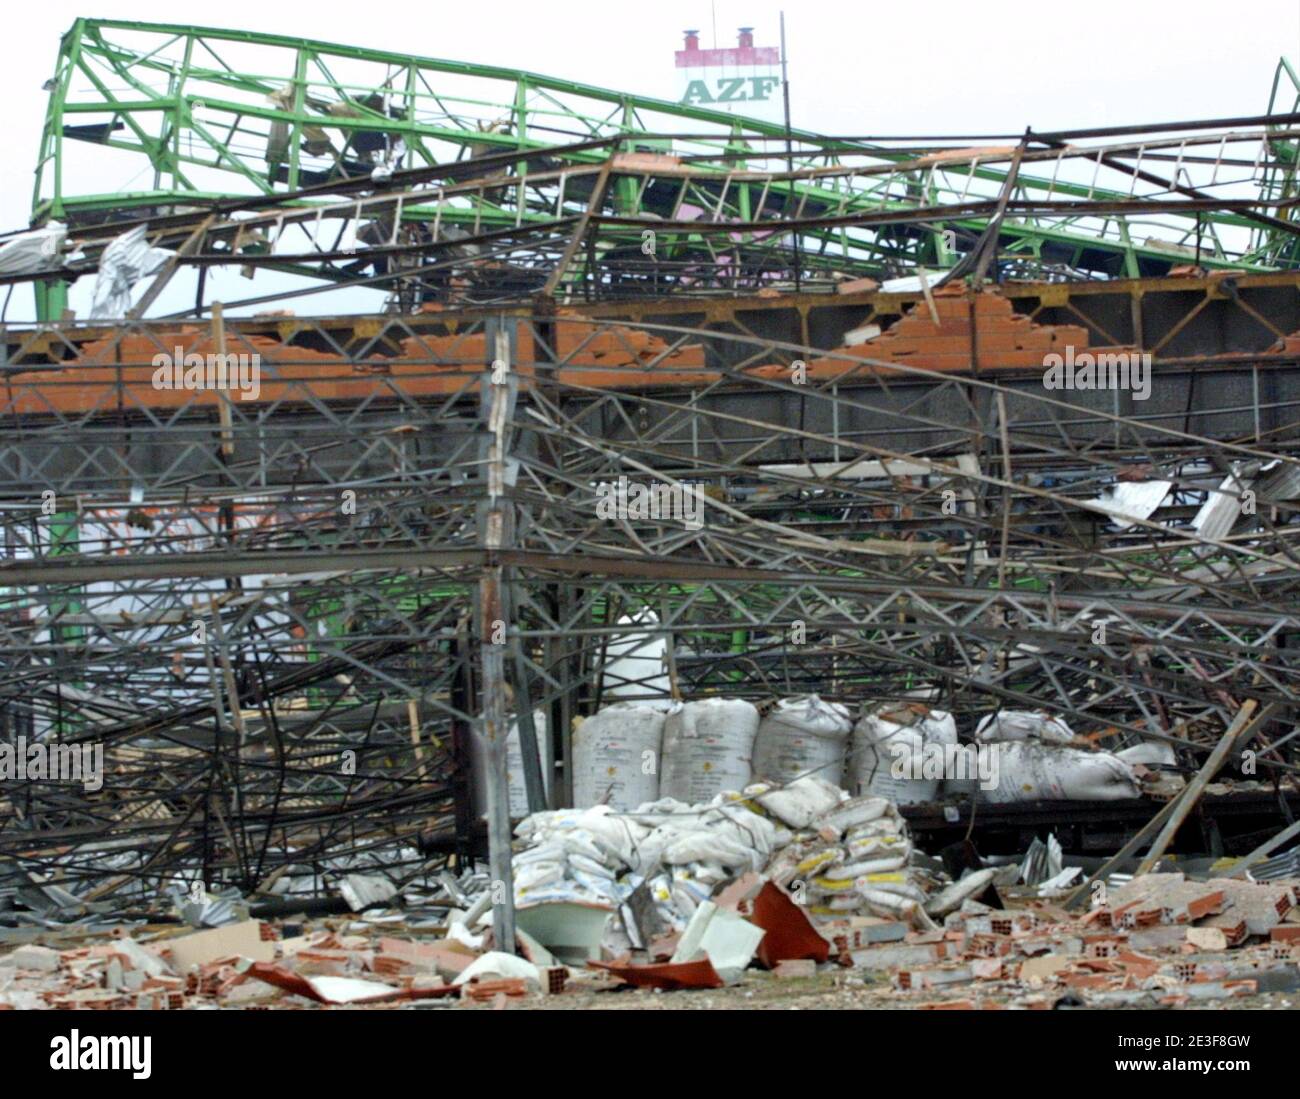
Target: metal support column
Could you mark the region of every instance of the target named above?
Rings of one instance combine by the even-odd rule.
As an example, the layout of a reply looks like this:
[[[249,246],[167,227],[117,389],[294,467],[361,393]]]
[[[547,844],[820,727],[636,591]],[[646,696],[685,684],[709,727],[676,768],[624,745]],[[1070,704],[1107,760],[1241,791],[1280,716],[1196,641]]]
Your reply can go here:
[[[511,825],[506,754],[507,723],[507,684],[505,672],[503,569],[495,554],[509,542],[512,524],[511,504],[505,497],[508,432],[514,380],[510,372],[510,343],[504,320],[496,323],[488,346],[495,349],[483,393],[483,408],[488,428],[487,495],[479,533],[490,556],[479,581],[480,611],[480,652],[482,687],[482,729],[486,775],[489,859],[493,900],[493,926],[496,949],[512,954],[516,949],[511,852]]]

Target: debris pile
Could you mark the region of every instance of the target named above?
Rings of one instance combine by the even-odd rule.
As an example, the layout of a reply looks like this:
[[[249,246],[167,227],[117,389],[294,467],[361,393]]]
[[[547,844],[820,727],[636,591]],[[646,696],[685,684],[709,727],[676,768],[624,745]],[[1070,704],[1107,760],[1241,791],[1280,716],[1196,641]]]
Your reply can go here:
[[[699,905],[709,899],[715,887],[745,872],[762,870],[777,850],[790,842],[790,833],[781,822],[757,810],[758,805],[721,792],[706,804],[690,806],[667,797],[641,806],[634,813],[617,813],[608,806],[544,812],[527,817],[515,830],[524,847],[514,858],[515,898],[522,926],[528,925],[527,911],[541,905],[560,903],[597,906],[613,913],[643,884],[649,889],[656,911],[665,925],[680,932]]]
[[[853,956],[855,966],[888,969],[895,994],[919,1007],[942,1008],[1091,1006],[1096,1007],[1182,1006],[1193,1001],[1300,992],[1300,884],[1272,884],[1216,879],[1195,883],[1177,872],[1139,877],[1110,893],[1109,900],[1078,917],[1042,902],[997,911],[970,899],[946,919],[942,933],[914,938],[910,945],[894,950],[864,951]]]
[[[366,912],[302,922],[250,919],[237,895],[175,896],[175,911],[189,923],[15,931],[28,939],[0,958],[0,1007],[91,1008],[501,1006],[633,987],[656,990],[762,988],[765,979],[801,979],[809,993],[921,1008],[1152,1006],[1300,991],[1300,882],[1146,873],[1093,893],[1093,908],[1075,913],[1039,895],[1044,878],[1061,877],[1062,851],[1051,836],[1022,861],[970,869],[954,880],[912,843],[896,804],[875,796],[855,797],[818,778],[806,777],[784,787],[757,784],[694,806],[663,798],[623,814],[606,807],[535,814],[517,827],[518,957],[493,942],[494,885],[482,872],[442,873],[433,889],[385,892],[370,875],[349,874],[340,885]]]

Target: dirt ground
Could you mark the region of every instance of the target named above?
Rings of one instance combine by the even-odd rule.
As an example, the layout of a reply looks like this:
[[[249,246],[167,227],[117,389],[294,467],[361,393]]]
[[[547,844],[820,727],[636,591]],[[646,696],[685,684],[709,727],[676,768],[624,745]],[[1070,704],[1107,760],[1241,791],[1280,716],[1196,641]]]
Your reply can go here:
[[[965,985],[952,989],[947,996],[928,991],[902,992],[892,989],[887,975],[866,974],[849,969],[825,969],[812,978],[779,978],[760,970],[748,970],[740,984],[714,990],[658,991],[626,987],[605,991],[571,989],[558,996],[534,996],[505,1003],[505,1007],[542,1010],[811,1010],[880,1009],[909,1010],[947,1000],[978,998],[1013,1004],[1016,996],[989,994],[977,986]],[[1292,1010],[1300,1008],[1300,995],[1267,992],[1256,996],[1191,1004],[1178,1010]],[[496,1004],[461,1002],[453,1010],[493,1010]]]

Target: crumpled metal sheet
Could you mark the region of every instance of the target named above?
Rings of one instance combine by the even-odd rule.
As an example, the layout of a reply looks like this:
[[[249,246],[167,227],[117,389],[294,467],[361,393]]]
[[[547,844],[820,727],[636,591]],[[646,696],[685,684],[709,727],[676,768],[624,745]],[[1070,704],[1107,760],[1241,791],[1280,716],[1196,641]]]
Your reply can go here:
[[[1259,499],[1270,503],[1295,499],[1300,496],[1300,469],[1290,464],[1282,466],[1276,461],[1263,465],[1258,485]]]
[[[816,930],[804,910],[794,903],[785,891],[768,880],[753,900],[750,921],[766,932],[757,949],[757,958],[765,968],[774,969],[780,961],[808,959],[818,963],[825,962],[829,957],[830,943]]]
[[[1021,864],[1020,875],[1021,881],[1028,886],[1037,886],[1061,874],[1065,870],[1062,849],[1054,834],[1050,832],[1046,844],[1036,836],[1032,841]]]
[[[1148,520],[1165,500],[1173,486],[1173,482],[1161,480],[1151,480],[1139,482],[1121,482],[1103,489],[1102,494],[1087,502],[1114,515],[1113,523],[1122,530],[1132,525],[1134,520]]]
[[[1192,526],[1201,538],[1212,541],[1222,540],[1230,533],[1243,513],[1245,492],[1253,487],[1260,462],[1233,463],[1232,471],[1215,490],[1208,492],[1205,500],[1192,522]]]
[[[1272,881],[1281,879],[1300,878],[1300,846],[1280,855],[1276,855],[1260,862],[1251,867],[1248,872],[1250,878],[1261,881]]]
[[[140,225],[116,237],[104,250],[101,256],[90,315],[94,319],[112,319],[125,318],[132,306],[131,296],[133,288],[138,281],[156,273],[173,255],[171,251],[151,247],[146,240],[147,225]]]
[[[171,892],[175,912],[189,925],[196,928],[214,928],[248,920],[249,914],[247,902],[236,888],[231,887],[218,891],[202,891],[202,896],[174,887]]]
[[[398,893],[397,887],[386,877],[378,874],[347,874],[337,887],[353,912],[386,902]]]

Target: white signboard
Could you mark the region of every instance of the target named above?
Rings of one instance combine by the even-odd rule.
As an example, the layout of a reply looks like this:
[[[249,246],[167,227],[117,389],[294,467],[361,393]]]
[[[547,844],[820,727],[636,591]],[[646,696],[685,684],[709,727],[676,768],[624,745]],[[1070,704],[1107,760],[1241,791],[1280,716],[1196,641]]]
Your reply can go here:
[[[684,105],[705,107],[774,122],[783,120],[783,103],[780,68],[780,51],[778,47],[755,47],[752,28],[740,28],[738,46],[718,49],[701,49],[697,31],[686,31],[684,49],[676,51],[677,100]]]

